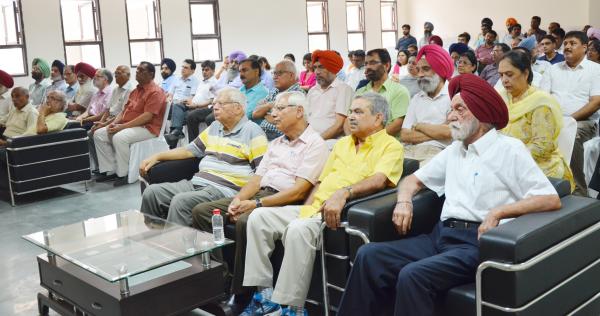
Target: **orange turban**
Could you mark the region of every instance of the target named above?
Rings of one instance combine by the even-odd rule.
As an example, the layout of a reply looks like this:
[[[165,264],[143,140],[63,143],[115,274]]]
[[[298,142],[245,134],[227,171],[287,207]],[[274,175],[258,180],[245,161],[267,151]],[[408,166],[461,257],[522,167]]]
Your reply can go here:
[[[515,18],[511,17],[510,17],[506,19],[505,24],[507,27],[511,27],[519,23],[517,21]]]
[[[312,54],[312,63],[318,61],[329,71],[336,74],[343,68],[343,60],[335,51],[331,50],[315,50]]]
[[[450,56],[448,52],[441,47],[435,44],[424,45],[419,51],[416,60],[419,61],[424,55],[426,60],[435,72],[441,77],[446,80],[450,79],[452,77],[454,69],[454,63]]]
[[[503,128],[507,125],[509,118],[508,109],[504,101],[494,88],[484,80],[477,76],[472,74],[464,74],[454,77],[449,83],[448,90],[451,99],[460,92],[460,95],[469,109],[480,122],[493,124],[499,130]]]

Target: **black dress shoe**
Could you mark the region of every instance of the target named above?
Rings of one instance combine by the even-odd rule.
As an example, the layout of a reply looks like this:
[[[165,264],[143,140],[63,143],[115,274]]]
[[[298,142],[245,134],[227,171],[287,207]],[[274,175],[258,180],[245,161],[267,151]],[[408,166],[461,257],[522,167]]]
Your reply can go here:
[[[105,182],[114,180],[118,178],[116,174],[112,174],[108,175],[106,173],[95,178],[95,181],[98,182]]]
[[[114,187],[118,187],[120,186],[127,185],[128,183],[128,177],[126,176],[122,177],[117,177],[114,183],[113,184]]]

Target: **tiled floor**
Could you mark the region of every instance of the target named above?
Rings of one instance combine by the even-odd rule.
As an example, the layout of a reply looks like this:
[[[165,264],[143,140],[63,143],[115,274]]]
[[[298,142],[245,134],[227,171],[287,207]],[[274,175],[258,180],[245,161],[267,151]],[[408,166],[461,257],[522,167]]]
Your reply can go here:
[[[83,184],[73,184],[62,188],[36,193],[18,198],[16,207],[12,207],[5,197],[0,200],[0,269],[0,315],[4,316],[15,315],[38,315],[36,294],[43,290],[39,284],[39,277],[35,257],[44,251],[22,239],[22,235],[71,223],[130,209],[138,209],[140,204],[140,193],[139,184],[133,184],[115,189],[111,183],[96,183],[90,180],[87,193]],[[200,311],[194,311],[187,315],[207,315]]]

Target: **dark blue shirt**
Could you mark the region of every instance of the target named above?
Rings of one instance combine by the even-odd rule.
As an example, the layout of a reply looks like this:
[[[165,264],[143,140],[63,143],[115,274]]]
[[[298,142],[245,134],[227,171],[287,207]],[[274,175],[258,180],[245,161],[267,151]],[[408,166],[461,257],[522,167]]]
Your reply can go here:
[[[552,60],[548,60],[546,55],[539,57],[538,56],[538,60],[541,60],[549,62],[552,64],[555,64],[560,62],[565,61],[564,55],[557,52],[555,56]]]
[[[398,41],[396,46],[396,50],[405,50],[409,47],[408,46],[412,44],[417,45],[417,41],[416,38],[410,35],[407,36],[409,37],[401,37]]]

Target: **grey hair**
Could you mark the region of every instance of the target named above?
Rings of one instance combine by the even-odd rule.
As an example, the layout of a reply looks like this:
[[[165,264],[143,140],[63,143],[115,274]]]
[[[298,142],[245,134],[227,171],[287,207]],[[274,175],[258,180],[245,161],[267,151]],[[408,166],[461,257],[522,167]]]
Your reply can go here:
[[[116,67],[116,69],[121,68],[125,69],[127,73],[127,74],[130,78],[131,72],[131,70],[129,66],[127,65],[120,65]]]
[[[288,71],[294,75],[295,78],[297,74],[297,70],[296,67],[294,63],[288,60],[283,60],[279,62],[278,65],[282,65],[285,71]]]
[[[49,91],[49,95],[51,93],[55,94],[59,97],[58,101],[61,103],[63,111],[66,110],[67,104],[67,98],[65,93],[59,90],[54,90],[50,92]]]
[[[101,72],[101,73],[107,80],[109,85],[111,84],[113,80],[113,76],[111,71],[106,68],[101,68],[97,70]]]
[[[245,95],[238,89],[237,89],[230,87],[226,87],[218,92],[216,96],[221,96],[226,97],[232,102],[238,103],[245,111],[247,99]]]
[[[389,112],[389,105],[387,101],[384,97],[377,93],[371,92],[366,93],[355,97],[355,99],[363,99],[368,101],[370,105],[371,114],[375,115],[379,113],[383,114],[383,123],[384,127],[387,124]]]
[[[287,98],[287,101],[289,105],[298,106],[302,106],[304,110],[304,120],[308,120],[307,112],[308,100],[303,92],[299,91],[288,91],[280,93],[276,96],[275,103],[279,102],[281,98]]]

